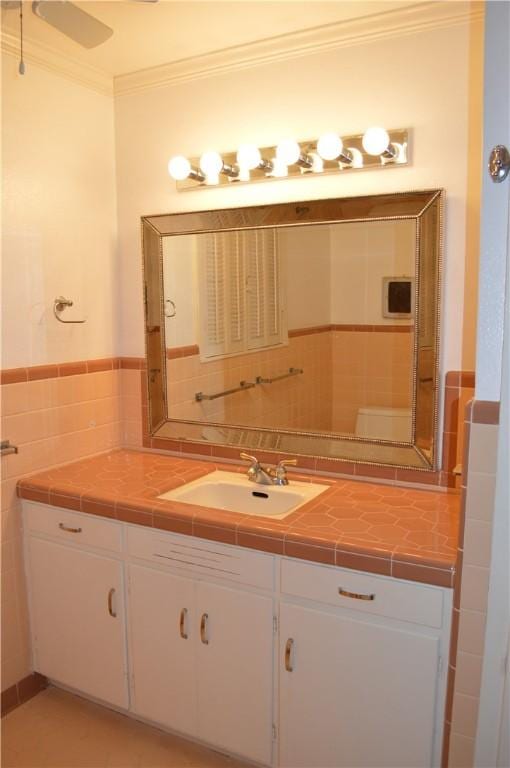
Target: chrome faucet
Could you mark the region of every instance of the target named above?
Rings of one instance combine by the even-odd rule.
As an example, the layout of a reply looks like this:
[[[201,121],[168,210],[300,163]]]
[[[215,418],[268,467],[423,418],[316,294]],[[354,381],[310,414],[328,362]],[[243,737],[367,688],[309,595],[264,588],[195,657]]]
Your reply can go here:
[[[286,459],[282,460],[274,467],[262,466],[257,458],[241,451],[240,458],[251,462],[250,466],[247,471],[248,479],[253,482],[266,485],[277,485],[281,486],[290,484],[287,476],[286,467],[297,465],[297,459]]]

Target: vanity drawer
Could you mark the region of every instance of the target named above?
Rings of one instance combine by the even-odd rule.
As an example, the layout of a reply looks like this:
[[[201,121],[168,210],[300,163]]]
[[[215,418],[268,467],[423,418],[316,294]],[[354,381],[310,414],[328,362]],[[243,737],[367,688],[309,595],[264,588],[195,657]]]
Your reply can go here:
[[[122,528],[121,524],[94,516],[34,502],[28,501],[23,501],[24,526],[26,532],[46,535],[58,540],[74,544],[98,548],[115,552],[122,552]]]
[[[166,566],[182,571],[192,572],[195,576],[201,574],[229,580],[263,589],[272,590],[274,586],[274,556],[251,551],[231,545],[225,545],[193,537],[140,528],[135,526],[127,526],[127,549],[129,556],[149,561],[160,566]]]
[[[383,616],[436,628],[441,628],[443,621],[443,594],[440,588],[407,582],[386,577],[360,573],[352,570],[325,566],[317,566],[288,559],[281,559],[281,590],[283,594],[315,601],[368,614]]]

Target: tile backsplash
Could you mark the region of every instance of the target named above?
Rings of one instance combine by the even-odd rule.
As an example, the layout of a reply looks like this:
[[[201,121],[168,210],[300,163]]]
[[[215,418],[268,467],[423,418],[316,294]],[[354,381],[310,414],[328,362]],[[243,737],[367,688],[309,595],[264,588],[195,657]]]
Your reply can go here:
[[[1,391],[2,421],[2,439],[7,439],[18,448],[20,453],[2,457],[1,510],[2,577],[2,691],[26,677],[31,670],[28,622],[23,566],[20,503],[16,495],[16,484],[19,478],[31,473],[118,447],[124,442],[123,425],[121,419],[121,372],[112,359],[93,362],[87,373],[86,363],[78,364],[20,369],[3,374]],[[51,378],[29,378],[49,374]]]

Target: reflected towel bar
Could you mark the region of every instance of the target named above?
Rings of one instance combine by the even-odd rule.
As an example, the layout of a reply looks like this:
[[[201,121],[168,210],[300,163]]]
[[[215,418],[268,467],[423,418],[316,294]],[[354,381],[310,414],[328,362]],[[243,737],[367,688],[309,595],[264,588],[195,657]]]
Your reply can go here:
[[[255,383],[245,381],[241,381],[238,387],[236,387],[211,395],[204,394],[203,392],[199,392],[195,393],[195,400],[199,402],[205,400],[212,400],[244,390],[249,389],[255,387]]]
[[[277,381],[293,376],[305,373],[303,369],[299,368],[290,367],[286,373],[274,377],[268,378],[264,378],[260,376],[256,376],[256,384],[270,384]]]

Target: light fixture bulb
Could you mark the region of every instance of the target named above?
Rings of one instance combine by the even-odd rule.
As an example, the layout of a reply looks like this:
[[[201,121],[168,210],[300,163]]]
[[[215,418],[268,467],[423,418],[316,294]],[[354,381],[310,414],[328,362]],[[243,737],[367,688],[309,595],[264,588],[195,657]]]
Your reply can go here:
[[[363,168],[364,163],[363,162],[363,156],[362,152],[358,149],[354,147],[348,147],[347,149],[350,153],[352,157],[352,162],[349,167],[354,168]]]
[[[206,174],[205,183],[206,185],[211,186],[218,185],[219,183],[219,174],[217,173],[209,173],[211,174]]]
[[[252,170],[258,167],[262,160],[260,150],[255,145],[247,144],[241,144],[237,152],[237,162],[241,169],[246,170]]]
[[[296,163],[299,159],[301,155],[301,149],[298,143],[293,139],[284,139],[277,144],[276,151],[276,158],[279,163],[288,166]]]
[[[278,159],[278,157],[274,157],[271,162],[272,162],[272,169],[269,175],[276,178],[280,178],[288,176],[288,169],[287,164]]]
[[[377,156],[385,152],[388,148],[390,141],[389,133],[383,127],[371,127],[363,134],[362,144],[364,149],[367,154]]]
[[[189,177],[191,169],[191,164],[187,158],[181,155],[172,157],[168,163],[168,171],[170,176],[176,180],[183,180]]]
[[[243,168],[240,164],[239,169],[238,181],[247,182],[249,182],[251,177],[250,172],[250,171],[245,165]]]
[[[208,177],[217,177],[224,165],[220,154],[214,151],[209,151],[201,154],[199,165],[202,172]]]
[[[343,141],[336,133],[327,133],[320,136],[320,137],[317,143],[317,153],[325,160],[335,160],[341,154],[343,147]]]

